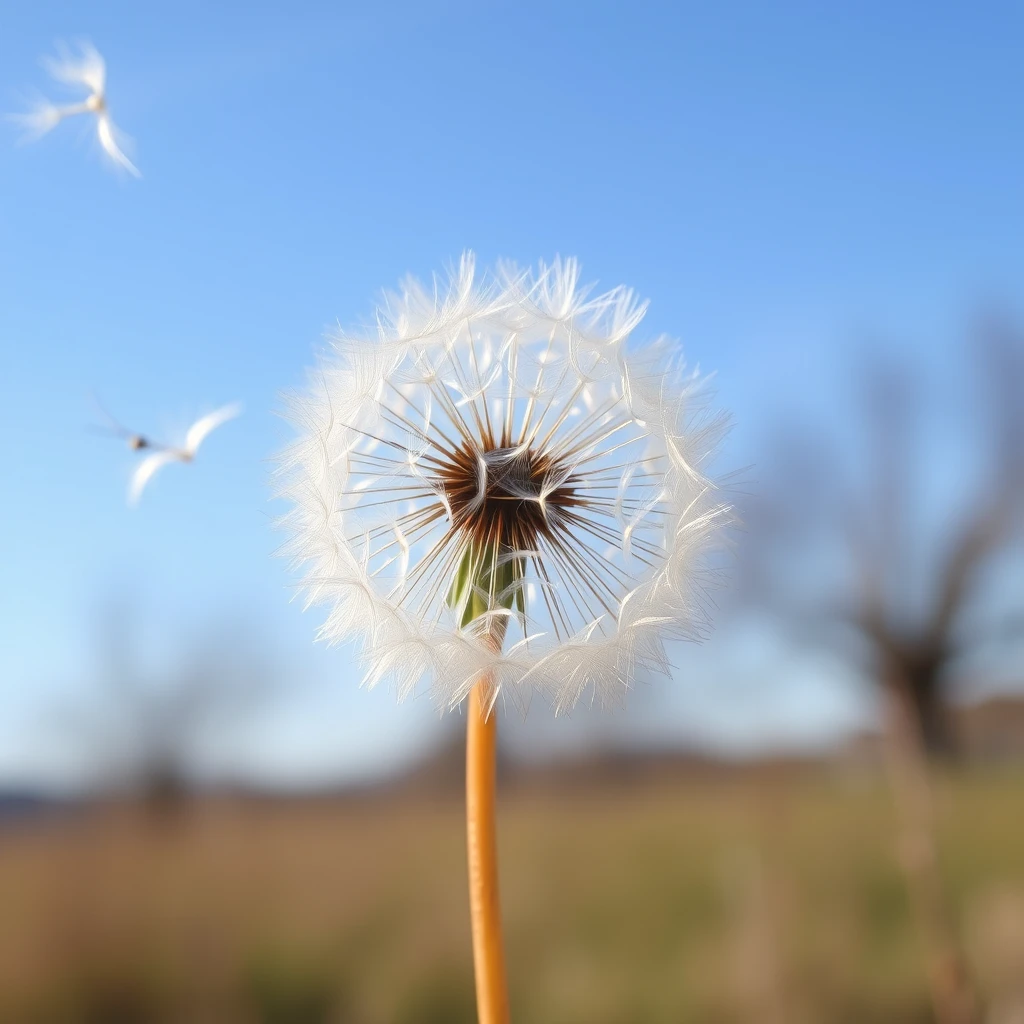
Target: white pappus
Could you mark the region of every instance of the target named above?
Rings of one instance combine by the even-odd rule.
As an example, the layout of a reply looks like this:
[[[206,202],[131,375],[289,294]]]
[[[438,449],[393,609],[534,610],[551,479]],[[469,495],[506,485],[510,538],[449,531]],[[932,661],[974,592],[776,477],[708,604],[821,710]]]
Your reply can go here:
[[[126,139],[113,122],[106,99],[106,66],[103,58],[93,46],[87,43],[82,43],[76,56],[64,44],[58,45],[58,58],[46,57],[42,62],[44,67],[55,80],[69,86],[87,89],[89,94],[78,102],[60,105],[42,99],[27,113],[9,115],[10,119],[25,128],[25,141],[32,141],[49,132],[66,118],[81,115],[95,116],[97,137],[102,148],[115,165],[136,177],[141,177],[141,173],[124,151],[127,144]]]
[[[218,427],[241,414],[242,408],[240,403],[229,404],[199,418],[187,430],[183,444],[178,446],[166,444],[126,428],[110,415],[96,399],[97,407],[107,421],[107,425],[98,429],[124,439],[133,452],[149,452],[139,463],[131,478],[128,491],[129,505],[136,505],[147,485],[161,468],[174,462],[191,463],[195,458],[201,444],[210,433]]]

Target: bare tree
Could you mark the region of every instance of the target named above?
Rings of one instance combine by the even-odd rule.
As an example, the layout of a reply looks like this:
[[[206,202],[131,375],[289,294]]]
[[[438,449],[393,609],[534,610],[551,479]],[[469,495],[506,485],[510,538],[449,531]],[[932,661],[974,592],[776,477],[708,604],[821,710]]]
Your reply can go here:
[[[945,711],[949,685],[982,645],[1007,642],[1022,632],[1024,595],[999,595],[986,588],[985,573],[1024,536],[1024,339],[1004,322],[990,319],[975,330],[969,352],[978,415],[964,415],[952,437],[971,448],[959,500],[938,509],[920,486],[924,436],[930,433],[926,412],[947,425],[956,417],[954,400],[929,411],[919,372],[878,358],[862,371],[863,445],[845,461],[859,464],[859,470],[844,468],[843,452],[812,425],[787,429],[776,441],[776,451],[759,473],[767,484],[746,510],[747,534],[743,559],[746,598],[780,618],[798,644],[828,647],[878,683],[886,694],[899,694],[931,754],[951,753],[954,745]],[[945,438],[932,436],[931,462],[941,461]]]
[[[978,329],[970,357],[978,372],[980,408],[972,462],[976,472],[963,474],[963,499],[938,516],[913,494],[919,460],[914,427],[924,423],[923,397],[908,369],[877,362],[865,376],[865,445],[860,489],[843,474],[839,454],[820,444],[821,433],[802,430],[784,446],[779,474],[769,474],[772,485],[749,510],[748,595],[756,595],[759,605],[783,616],[802,642],[830,645],[877,681],[887,710],[886,751],[889,776],[901,824],[900,856],[917,919],[928,943],[931,1001],[940,1024],[974,1024],[980,1012],[938,869],[928,754],[947,753],[953,748],[944,705],[947,684],[980,643],[1007,635],[1022,619],[997,613],[983,598],[983,571],[1020,540],[1024,502],[1024,344],[1006,323],[991,320]],[[934,545],[926,539],[935,527],[940,538]]]

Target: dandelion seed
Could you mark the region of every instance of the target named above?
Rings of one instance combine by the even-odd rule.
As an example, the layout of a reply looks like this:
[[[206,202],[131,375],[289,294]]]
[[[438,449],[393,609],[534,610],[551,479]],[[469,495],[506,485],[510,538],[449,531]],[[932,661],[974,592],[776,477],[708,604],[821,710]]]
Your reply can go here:
[[[106,67],[102,56],[90,44],[82,43],[77,57],[64,45],[58,46],[59,58],[44,58],[43,65],[55,80],[72,87],[83,87],[89,91],[86,98],[76,103],[57,105],[45,100],[40,101],[27,113],[10,115],[11,119],[25,129],[25,141],[32,141],[48,133],[66,118],[81,115],[95,116],[97,137],[103,150],[117,166],[136,177],[141,177],[140,172],[124,152],[129,142],[112,121],[106,98]]]
[[[156,444],[144,438],[135,437],[129,442],[134,449],[147,448],[155,449],[141,461],[132,478],[129,489],[129,504],[137,504],[147,484],[160,469],[173,462],[189,463],[193,461],[203,441],[217,427],[241,414],[241,404],[234,403],[210,413],[193,423],[187,431],[184,446],[178,447]]]
[[[127,429],[109,414],[99,401],[94,399],[96,405],[106,421],[102,431],[124,439],[132,451],[149,451],[139,464],[131,478],[128,495],[129,505],[137,504],[146,486],[160,469],[174,462],[191,463],[195,458],[201,444],[213,430],[242,413],[241,403],[234,403],[220,408],[196,420],[187,430],[184,442],[181,446],[168,445]]]

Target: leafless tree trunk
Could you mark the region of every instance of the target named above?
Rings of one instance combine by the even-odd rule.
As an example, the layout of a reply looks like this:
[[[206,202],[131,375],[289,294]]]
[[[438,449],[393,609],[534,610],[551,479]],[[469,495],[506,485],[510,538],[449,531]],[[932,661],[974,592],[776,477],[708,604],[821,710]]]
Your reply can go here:
[[[908,680],[890,680],[886,737],[887,763],[900,826],[899,857],[906,878],[915,916],[923,932],[927,948],[929,989],[934,1012],[939,1024],[978,1024],[980,1018],[977,999],[958,940],[942,882],[936,849],[932,781],[916,697]]]

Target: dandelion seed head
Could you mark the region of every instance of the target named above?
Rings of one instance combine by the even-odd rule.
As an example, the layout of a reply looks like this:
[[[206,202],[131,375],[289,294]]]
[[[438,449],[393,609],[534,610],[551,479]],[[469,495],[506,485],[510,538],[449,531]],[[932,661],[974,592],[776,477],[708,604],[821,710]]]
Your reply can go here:
[[[494,696],[523,707],[540,691],[560,712],[584,698],[617,705],[640,674],[667,671],[665,640],[699,637],[706,625],[707,555],[730,511],[706,469],[726,422],[707,412],[701,379],[684,367],[677,347],[663,339],[642,347],[632,339],[647,307],[624,287],[600,294],[580,284],[578,264],[568,259],[525,272],[508,264],[480,277],[469,254],[446,281],[435,280],[431,289],[412,279],[385,297],[368,331],[334,334],[305,391],[291,396],[288,405],[299,435],[280,460],[281,495],[292,505],[281,521],[289,537],[284,549],[302,573],[308,601],[330,608],[320,634],[327,642],[361,641],[368,686],[390,679],[402,697],[429,680],[442,707],[457,707],[483,672],[491,675]]]

